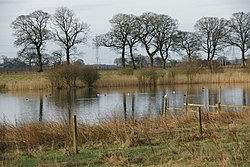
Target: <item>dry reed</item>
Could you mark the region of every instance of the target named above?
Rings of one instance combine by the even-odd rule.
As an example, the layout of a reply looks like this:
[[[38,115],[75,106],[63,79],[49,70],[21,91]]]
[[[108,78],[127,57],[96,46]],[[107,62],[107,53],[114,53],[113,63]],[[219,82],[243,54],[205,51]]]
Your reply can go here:
[[[185,115],[175,116],[170,115],[162,116],[153,119],[145,118],[141,120],[129,120],[125,122],[115,117],[109,120],[96,125],[79,125],[78,132],[80,145],[92,146],[98,144],[118,144],[122,146],[128,146],[137,145],[141,143],[149,142],[154,139],[155,134],[168,134],[169,139],[174,135],[176,139],[183,140],[190,140],[185,138],[185,136],[197,136],[197,117],[192,114]],[[63,148],[70,145],[71,139],[68,125],[63,123],[48,123],[36,123],[22,124],[16,127],[17,126],[2,123],[0,127],[1,137],[1,146],[0,144],[1,151],[16,149],[26,149],[30,150],[40,148]],[[221,112],[220,114],[211,112],[209,113],[204,113],[204,118],[203,118],[205,127],[219,126],[224,125],[233,125],[238,123],[249,124],[250,112]]]
[[[180,71],[176,70],[169,70],[155,69],[158,77],[156,84],[158,85],[175,84],[199,84],[222,83],[250,83],[250,72],[238,69],[227,69],[222,72],[213,73],[206,71],[194,74],[186,74]],[[0,85],[5,88],[9,90],[34,90],[49,89],[51,86],[51,84],[46,77],[46,75],[42,73],[28,72],[24,73],[23,71],[18,73],[8,73],[0,74]],[[137,86],[141,84],[137,75],[138,71],[134,71],[134,72],[130,70],[126,71],[122,70],[100,70],[101,78],[93,85],[96,87],[120,87]],[[75,86],[84,87],[84,84],[78,81]]]
[[[220,72],[216,73],[206,72],[194,74],[189,74],[189,75],[181,73],[178,73],[169,75],[165,75],[158,80],[158,84],[196,84],[223,83],[249,83],[250,81],[250,73],[238,70],[227,70],[229,71]]]
[[[17,73],[11,72],[13,73],[0,73],[0,79],[1,77],[0,84],[1,85],[5,85],[5,89],[13,91],[18,90],[35,90],[48,89],[50,86],[50,84],[43,73],[29,72],[15,72]]]
[[[250,147],[250,124],[249,120],[250,116],[250,112],[203,112],[203,120],[204,132],[203,137],[199,136],[196,115],[192,113],[177,116],[169,115],[160,116],[156,118],[143,118],[140,120],[124,120],[114,117],[108,120],[95,125],[78,125],[79,145],[83,152],[97,150],[99,149],[99,153],[90,159],[78,160],[74,160],[74,165],[78,166],[91,164],[95,165],[118,166],[148,166],[152,165],[173,166],[241,166],[250,163],[249,155]],[[7,152],[15,151],[15,155],[22,157],[28,154],[32,157],[36,156],[36,152],[50,150],[63,148],[63,154],[69,156],[68,150],[70,145],[72,145],[68,125],[63,123],[50,123],[37,123],[21,124],[18,126],[13,126],[2,122],[0,128],[1,134],[5,134],[1,137],[0,146],[3,155]],[[37,166],[72,166],[73,164],[70,160],[65,163],[58,162],[53,159],[50,163],[39,160]],[[11,166],[14,157],[8,161],[2,161],[0,167]],[[110,147],[114,147],[115,144],[119,149],[113,152]],[[147,147],[148,153],[141,152]],[[126,157],[126,149],[130,153]]]

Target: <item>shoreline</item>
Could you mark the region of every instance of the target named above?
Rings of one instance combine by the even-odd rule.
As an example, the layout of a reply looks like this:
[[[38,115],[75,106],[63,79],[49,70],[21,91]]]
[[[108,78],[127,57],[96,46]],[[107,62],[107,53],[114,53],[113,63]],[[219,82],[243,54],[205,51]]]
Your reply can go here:
[[[192,84],[207,84],[242,83],[250,83],[250,70],[234,69],[224,70],[221,72],[213,73],[205,71],[200,73],[192,74],[187,74],[179,71],[179,69],[170,69],[164,70],[160,69],[156,69],[157,79],[155,79],[155,85],[169,85]],[[8,90],[12,91],[25,90],[49,90],[52,88],[49,80],[47,79],[46,72],[42,73],[32,72],[16,72],[14,73],[0,73],[0,90]],[[118,87],[141,86],[152,86],[148,78],[144,78],[142,79],[138,77],[139,70],[134,70],[126,70],[129,72],[125,72],[122,70],[99,70],[101,77],[94,85],[95,88],[107,88]],[[86,87],[83,83],[77,82],[75,87]]]

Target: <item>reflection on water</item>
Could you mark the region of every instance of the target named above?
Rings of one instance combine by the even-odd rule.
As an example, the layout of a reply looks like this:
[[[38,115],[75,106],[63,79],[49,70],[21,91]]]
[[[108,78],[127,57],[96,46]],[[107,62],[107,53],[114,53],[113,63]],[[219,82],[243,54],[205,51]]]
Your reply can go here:
[[[145,117],[154,117],[162,113],[163,97],[166,93],[168,95],[168,99],[167,103],[169,108],[183,108],[184,101],[184,96],[188,91],[188,103],[194,103],[212,105],[217,104],[221,96],[221,104],[250,105],[250,85],[221,85],[221,94],[218,93],[219,85],[176,85],[153,88],[145,88],[101,89],[83,89],[61,90],[56,90],[48,92],[9,92],[0,94],[0,117],[1,121],[6,120],[12,123],[18,122],[41,121],[63,121],[66,123],[70,123],[71,114],[76,114],[80,123],[95,123],[109,118],[113,116],[121,117],[125,120],[131,118],[135,119]],[[213,109],[204,106],[201,110],[212,111]],[[225,110],[240,110],[242,109],[236,108],[221,108]],[[176,111],[169,110],[167,111],[176,114],[182,112],[177,110]]]

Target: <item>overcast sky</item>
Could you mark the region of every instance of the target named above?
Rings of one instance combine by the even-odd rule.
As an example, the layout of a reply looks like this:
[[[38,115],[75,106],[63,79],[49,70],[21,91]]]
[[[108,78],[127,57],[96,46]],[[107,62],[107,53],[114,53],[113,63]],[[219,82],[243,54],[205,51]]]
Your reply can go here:
[[[154,12],[160,14],[166,14],[179,21],[179,30],[194,31],[194,25],[199,18],[210,16],[229,19],[233,13],[242,11],[245,12],[250,12],[250,0],[0,0],[0,56],[3,55],[10,57],[16,57],[16,52],[20,49],[13,46],[14,38],[12,35],[13,31],[10,27],[11,22],[15,20],[20,15],[26,15],[36,10],[42,10],[52,14],[54,13],[56,8],[64,6],[74,11],[76,15],[80,20],[90,24],[91,28],[91,37],[89,40],[89,46],[79,47],[79,50],[84,53],[82,58],[86,64],[92,64],[96,63],[96,53],[92,45],[92,37],[96,35],[108,32],[110,27],[109,21],[115,14],[120,13],[140,15],[144,12]],[[120,56],[115,54],[107,49],[101,49],[98,54],[100,58],[101,63],[113,64],[114,59]],[[48,54],[53,51],[48,50]]]

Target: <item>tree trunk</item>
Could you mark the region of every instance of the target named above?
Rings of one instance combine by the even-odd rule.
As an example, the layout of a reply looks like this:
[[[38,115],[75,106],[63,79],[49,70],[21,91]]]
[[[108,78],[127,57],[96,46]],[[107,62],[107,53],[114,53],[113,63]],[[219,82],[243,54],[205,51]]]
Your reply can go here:
[[[210,52],[208,50],[207,61],[207,65],[211,71],[211,69],[212,69],[210,56]]]
[[[133,54],[133,47],[130,47],[130,52],[131,60],[133,65],[133,69],[136,69],[136,67]]]
[[[165,69],[166,69],[166,61],[169,55],[168,52],[169,49],[166,49],[166,53],[165,51],[166,55],[164,56],[163,50],[162,52],[162,48],[160,48],[160,54],[162,62],[162,68]]]
[[[243,47],[241,50],[242,54],[241,52],[242,56],[242,60],[241,67],[244,68],[245,68],[246,64],[245,59],[245,51]]]
[[[150,63],[152,69],[154,65],[154,60],[153,56],[150,56]]]
[[[42,60],[42,56],[40,52],[40,50],[41,49],[37,48],[38,62],[39,68],[38,72],[43,72],[43,67]]]
[[[188,56],[188,62],[190,63],[192,59],[191,58],[192,54],[189,53]]]
[[[164,58],[164,55],[162,51],[160,49],[160,54],[162,62],[162,68],[165,69],[166,69],[166,62],[168,55],[166,53],[166,58]]]
[[[166,60],[163,60],[163,64],[162,68],[165,69],[166,69]]]
[[[69,48],[66,48],[66,59],[68,66],[70,63],[70,53]]]

